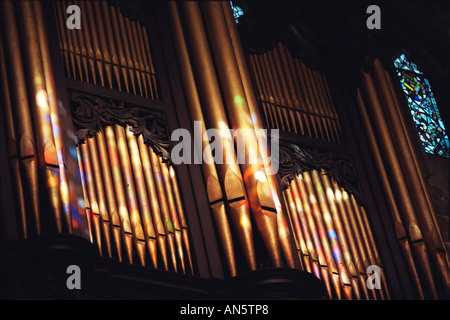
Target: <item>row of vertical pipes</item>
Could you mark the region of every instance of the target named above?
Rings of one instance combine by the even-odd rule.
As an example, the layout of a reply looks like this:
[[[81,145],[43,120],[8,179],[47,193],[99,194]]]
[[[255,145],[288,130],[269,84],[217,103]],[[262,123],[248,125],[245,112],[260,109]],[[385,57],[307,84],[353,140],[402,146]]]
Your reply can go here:
[[[407,129],[406,122],[400,108],[400,102],[390,75],[383,65],[380,59],[374,59],[372,72],[361,71],[362,78],[361,85],[357,90],[356,101],[361,119],[378,172],[388,204],[398,242],[409,270],[415,290],[416,297],[422,299],[436,299],[442,296],[447,296],[450,291],[448,255],[437,225],[433,206],[431,202],[427,187],[411,137]]]
[[[390,299],[383,268],[378,251],[364,207],[359,205],[353,195],[349,193],[323,171],[312,170],[300,173],[292,180],[288,188],[283,191],[284,198],[292,225],[298,252],[304,270],[314,274],[323,281],[329,298],[338,299]],[[368,279],[372,273],[367,268],[372,265],[380,267],[380,278],[381,282],[379,290],[369,290],[367,286]]]
[[[54,1],[55,10],[61,54],[64,62],[66,74],[69,78],[86,82],[144,97],[154,100],[159,100],[157,78],[152,57],[147,28],[139,22],[128,17],[116,6],[111,5],[105,1]],[[66,11],[71,4],[80,7],[81,29],[70,29],[66,27],[66,20],[69,16]]]
[[[326,77],[321,73],[306,66],[302,60],[292,56],[286,45],[279,43],[274,49],[260,54],[249,54],[250,69],[256,84],[260,104],[268,127],[312,137],[336,143],[343,143],[339,119],[335,109]]]
[[[18,207],[21,237],[27,238],[45,233],[77,233],[85,236],[86,223],[85,210],[77,204],[81,191],[74,187],[69,178],[75,176],[76,160],[71,157],[67,145],[70,138],[65,129],[71,127],[66,125],[61,115],[61,104],[57,95],[42,3],[38,1],[2,1],[0,5],[2,26],[1,31],[1,95],[8,140],[8,149],[13,181]]]
[[[142,135],[136,136],[129,128],[116,125],[105,127],[92,137],[88,138],[77,147],[79,166],[82,173],[82,183],[91,232],[91,241],[97,244],[101,256],[116,257],[120,261],[124,261],[123,255],[130,264],[137,258],[139,265],[149,265],[157,269],[162,263],[163,270],[168,270],[194,273],[187,225],[179,188],[174,168],[162,160],[151,147],[145,144]]]
[[[204,125],[202,129],[217,128],[229,133],[229,128],[253,130],[263,127],[245,60],[228,2],[170,2],[168,4],[171,27],[181,76],[192,121],[201,121]],[[236,255],[237,249],[245,256],[246,270],[255,270],[262,258],[256,254],[254,242],[255,231],[260,235],[265,249],[263,254],[274,267],[286,266],[295,267],[294,246],[287,222],[287,216],[281,209],[279,192],[274,175],[267,175],[263,159],[259,158],[256,164],[238,164],[234,148],[234,138],[230,135],[225,137],[225,152],[232,152],[231,157],[224,157],[235,161],[223,164],[201,164],[207,185],[209,203],[215,220],[228,269],[230,275],[235,277],[238,269]],[[252,148],[258,148],[256,133],[249,136],[250,141],[246,144],[246,154],[256,154]],[[209,150],[208,142],[203,142],[203,150]]]

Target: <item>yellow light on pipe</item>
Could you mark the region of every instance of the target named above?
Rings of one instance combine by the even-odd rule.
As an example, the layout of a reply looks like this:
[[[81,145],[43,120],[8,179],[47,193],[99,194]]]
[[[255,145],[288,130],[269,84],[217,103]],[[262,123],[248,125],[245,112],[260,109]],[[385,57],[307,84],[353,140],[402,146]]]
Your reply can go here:
[[[261,182],[265,182],[267,179],[266,175],[262,171],[258,171],[256,172],[255,173],[255,179],[256,179]]]

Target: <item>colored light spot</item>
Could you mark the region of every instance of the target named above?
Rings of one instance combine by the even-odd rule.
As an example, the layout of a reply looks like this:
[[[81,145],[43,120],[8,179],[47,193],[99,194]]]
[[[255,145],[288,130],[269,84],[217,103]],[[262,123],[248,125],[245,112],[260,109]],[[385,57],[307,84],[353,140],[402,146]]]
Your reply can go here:
[[[337,236],[335,231],[334,230],[330,230],[329,229],[328,234],[331,239],[337,239]]]
[[[255,171],[255,179],[256,179],[261,182],[265,182],[267,179],[265,174],[261,171],[257,171],[256,173]]]
[[[85,202],[84,198],[80,197],[77,199],[78,206],[84,208],[85,208],[86,204],[85,206]]]
[[[174,231],[174,227],[171,221],[170,220],[166,220],[166,227],[168,231],[172,232]]]
[[[47,94],[45,90],[41,89],[41,91],[40,89],[36,95],[36,101],[39,107],[42,108],[48,108],[48,105]]]
[[[339,261],[341,260],[341,256],[340,249],[336,246],[337,247],[333,247],[333,256],[335,260],[335,261]]]
[[[244,99],[240,96],[235,96],[233,100],[235,104],[242,104],[244,103]]]
[[[240,7],[233,4],[231,0],[230,3],[232,11],[234,20],[235,18],[236,23],[238,23],[238,19],[244,14],[244,11]]]

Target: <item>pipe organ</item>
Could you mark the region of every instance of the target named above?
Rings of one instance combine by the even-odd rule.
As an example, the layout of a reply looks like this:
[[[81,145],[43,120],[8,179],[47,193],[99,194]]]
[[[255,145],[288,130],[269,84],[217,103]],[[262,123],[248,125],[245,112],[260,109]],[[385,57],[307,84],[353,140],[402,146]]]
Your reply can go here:
[[[361,138],[370,150],[374,168],[364,162],[340,105],[349,103],[333,94],[340,89],[332,69],[320,71],[310,65],[287,42],[281,41],[265,51],[245,50],[228,1],[172,1],[147,5],[139,1],[136,7],[106,0],[102,1],[0,1],[0,62],[1,103],[7,161],[14,199],[12,214],[17,222],[17,238],[29,241],[47,235],[75,235],[88,241],[104,261],[152,270],[192,281],[205,278],[238,279],[259,271],[289,270],[320,281],[323,286],[322,299],[392,299],[397,291],[392,289],[396,260],[405,265],[419,298],[438,298],[447,278],[448,258],[439,233],[426,183],[400,108],[400,101],[390,75],[378,58],[373,61],[371,73],[361,69],[354,103],[365,135]],[[202,137],[210,129],[221,129],[225,163],[214,163],[214,143],[202,138],[201,147],[202,163],[175,165],[171,160],[171,133],[183,123],[199,122]],[[280,130],[279,169],[275,174],[270,172],[268,153],[261,150],[273,135],[270,129]],[[253,162],[238,161],[238,141],[229,129],[243,129],[250,132],[242,146],[246,154],[256,155]],[[78,6],[81,14],[81,29],[70,29],[66,23],[71,5]],[[392,222],[398,244],[390,244],[384,237]],[[391,221],[381,219],[379,200],[385,201]],[[378,269],[379,285],[375,290],[368,285],[373,278],[371,267]],[[380,191],[370,184],[371,171],[376,170]],[[404,257],[392,257],[389,247],[397,245]],[[150,7],[158,10],[144,18]],[[267,128],[261,140],[256,133]],[[145,15],[133,10],[146,7]],[[186,128],[192,134],[194,126]]]

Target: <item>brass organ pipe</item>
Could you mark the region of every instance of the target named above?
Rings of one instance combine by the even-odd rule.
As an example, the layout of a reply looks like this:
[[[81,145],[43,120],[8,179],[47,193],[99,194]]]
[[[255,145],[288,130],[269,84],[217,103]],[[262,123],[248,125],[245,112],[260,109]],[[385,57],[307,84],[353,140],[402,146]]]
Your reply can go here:
[[[398,95],[395,92],[394,86],[391,78],[388,72],[384,70],[385,77],[389,86],[390,90],[392,96],[403,128],[405,133],[406,140],[408,143],[415,166],[417,170],[422,187],[425,190],[427,187],[423,175],[420,164],[415,151],[413,143],[411,140],[412,138],[410,134],[408,134],[406,121],[404,115],[401,111],[400,107],[400,103],[398,99]],[[430,198],[429,192],[425,192],[424,194],[432,211],[433,209],[432,202]]]
[[[177,245],[177,249],[178,255],[183,273],[185,273],[185,266],[183,248],[181,230],[180,221],[179,223],[178,214],[176,208],[175,201],[172,188],[168,170],[166,163],[162,161],[161,157],[158,157],[159,162],[166,192],[166,196],[168,201],[169,210],[171,222],[171,225],[174,231],[175,239]]]
[[[157,268],[157,257],[156,236],[150,210],[150,207],[147,196],[147,189],[145,183],[143,171],[137,141],[134,133],[130,131],[130,125],[125,128],[126,132],[126,137],[128,144],[132,173],[134,178],[135,188],[135,195],[139,209],[142,226],[145,237],[147,248],[149,251],[150,258],[154,267]]]
[[[190,247],[188,233],[188,228],[186,218],[185,218],[183,206],[179,189],[175,173],[173,166],[169,166],[169,174],[171,181],[174,196],[176,204],[177,211],[179,215],[182,230],[183,242],[186,249],[187,256],[191,272],[194,273]]]
[[[118,42],[115,39],[115,33],[113,32],[118,30],[116,29],[114,30],[112,26],[111,17],[109,13],[109,6],[107,2],[103,0],[97,6],[98,10],[101,8],[104,25],[104,29],[106,36],[107,41],[110,55],[111,62],[111,66],[112,70],[118,90],[122,92],[120,73],[119,58],[116,47],[115,42]]]
[[[380,265],[381,278],[383,287],[381,291],[380,290],[382,298],[383,299],[389,299],[389,294],[387,286],[386,279],[384,274],[384,270],[382,265],[374,238],[371,229],[370,224],[367,217],[367,214],[363,206],[360,206],[360,212],[363,225],[364,224],[368,238],[369,244],[373,252],[375,262],[376,262],[379,267]]]
[[[139,67],[139,73],[142,84],[141,95],[148,98],[148,91],[147,89],[148,87],[146,75],[146,71],[143,59],[143,55],[145,55],[145,52],[140,51],[142,50],[138,37],[137,29],[136,25],[138,22],[131,20],[130,23],[130,32],[131,32],[135,48],[138,63],[137,64]]]
[[[350,197],[351,203],[352,204],[357,224],[361,234],[363,242],[362,244],[365,248],[365,251],[367,255],[369,265],[378,265],[381,269],[382,267],[375,259],[372,249],[369,242],[367,231],[364,224],[362,220],[360,209],[353,195],[351,193]],[[375,300],[376,298],[376,291],[372,290]]]
[[[155,99],[156,95],[152,84],[153,82],[153,77],[152,72],[150,68],[150,64],[148,60],[149,55],[147,53],[147,49],[145,48],[145,44],[143,36],[142,28],[144,28],[137,22],[135,22],[136,31],[138,38],[138,44],[140,48],[145,69],[145,73],[148,89],[148,97],[152,99]],[[156,86],[155,89],[156,91]]]
[[[348,216],[348,212],[344,204],[343,198],[344,196],[344,191],[337,185],[336,181],[332,181],[333,186],[333,190],[336,197],[336,201],[338,208],[340,212],[340,217],[343,225],[350,249],[352,257],[353,266],[350,266],[349,270],[351,275],[359,283],[355,285],[355,293],[359,299],[363,298],[359,289],[361,289],[363,294],[366,299],[369,299],[369,292],[367,288],[366,281],[363,275],[365,274],[365,269],[359,256],[358,248],[356,244],[354,233],[352,231],[352,227]]]
[[[161,215],[161,210],[158,199],[157,192],[154,180],[148,146],[144,143],[144,139],[142,135],[139,135],[137,139],[140,153],[143,172],[145,177],[148,195],[149,202],[153,219],[153,224],[155,228],[158,247],[164,265],[165,271],[169,270],[168,267],[167,253],[166,234]]]
[[[331,104],[328,98],[329,98],[326,92],[324,82],[327,81],[323,74],[319,72],[316,73],[316,78],[318,89],[320,93],[323,103],[324,108],[329,117],[330,133],[333,137],[334,142],[336,142],[341,143],[339,133],[336,124],[336,116],[334,110],[332,110]]]
[[[294,63],[294,59],[291,54],[286,45],[280,44],[279,43],[280,50],[284,51],[284,55],[286,60],[286,67],[290,74],[291,79],[292,83],[291,88],[292,94],[298,99],[302,106],[305,104],[305,97],[303,92],[302,91],[298,76],[296,72]],[[306,110],[301,110],[304,111]]]
[[[54,6],[55,18],[57,23],[59,39],[60,41],[60,48],[62,51],[62,57],[65,63],[66,71],[68,76],[70,76],[70,66],[69,49],[67,40],[67,36],[64,29],[64,23],[60,8],[60,3],[57,1]],[[82,11],[83,13],[83,8]]]
[[[308,115],[310,120],[314,135],[310,136],[318,138],[319,136],[318,129],[316,123],[317,119],[312,109],[312,102],[309,96],[309,92],[308,92],[306,83],[305,76],[302,72],[299,60],[295,58],[292,62],[293,64],[293,72],[296,74],[299,81],[296,81],[301,89],[304,104],[303,108]]]
[[[166,232],[170,255],[172,261],[172,265],[175,271],[177,271],[177,264],[175,242],[176,241],[171,219],[170,210],[166,194],[163,178],[160,166],[158,157],[150,147],[148,147],[149,152],[154,176],[162,214],[163,218],[163,221]]]
[[[148,59],[148,61],[150,65],[150,69],[152,76],[152,81],[154,89],[154,91],[153,89],[154,95],[153,99],[158,100],[159,98],[157,83],[157,80],[154,66],[149,43],[149,38],[148,34],[147,29],[146,27],[141,25],[141,28],[143,36],[145,47],[147,53]]]
[[[212,59],[207,43],[206,34],[201,23],[201,17],[200,10],[197,3],[191,2],[184,2],[180,3],[181,10],[186,18],[186,33],[190,50],[192,51],[192,59],[195,64],[202,72],[196,72],[200,89],[200,93],[205,102],[205,106],[209,107],[205,113],[205,117],[208,123],[214,127],[223,129],[225,134],[229,132],[229,128],[216,76],[213,72],[214,69]],[[234,146],[230,136],[225,141],[225,147],[226,155],[231,154],[233,158],[233,162],[216,166],[219,174],[220,180],[223,184],[226,197],[229,201],[230,215],[232,220],[247,263],[250,270],[256,270],[256,260],[253,239],[252,228],[248,203],[242,180],[242,176],[234,152]],[[195,33],[196,37],[192,37]]]
[[[118,149],[113,126],[107,126],[102,130],[104,130],[109,159],[109,165],[111,169],[114,189],[117,203],[119,216],[121,224],[125,249],[129,263],[133,263],[133,228],[130,219],[124,187],[122,175],[122,171],[119,159]]]
[[[278,47],[274,49],[279,52],[279,58],[281,58],[281,65],[283,69],[286,80],[285,82],[287,86],[292,105],[295,110],[294,112],[299,123],[300,128],[300,132],[304,133],[308,132],[308,135],[311,136],[311,129],[308,122],[305,114],[301,111],[300,103],[302,99],[297,93],[294,83],[292,71],[291,66],[289,63],[289,59],[288,55],[287,50],[282,43],[278,43]]]
[[[134,76],[134,66],[133,61],[131,55],[130,48],[128,45],[127,40],[128,36],[125,27],[125,19],[122,13],[119,9],[120,8],[116,8],[117,18],[119,25],[120,34],[120,38],[122,42],[122,47],[124,51],[125,54],[124,58],[126,59],[122,62],[126,63],[126,67],[128,71],[128,74],[131,85],[132,93],[136,94],[136,82]]]
[[[318,241],[317,231],[313,220],[310,220],[310,208],[308,203],[306,202],[301,190],[301,186],[295,180],[291,181],[292,195],[303,232],[306,241],[308,245],[308,250],[311,261],[312,264],[316,264],[319,266],[326,266],[326,262],[323,255],[322,248]]]
[[[315,115],[315,117],[317,125],[319,135],[318,138],[324,139],[324,131],[322,121],[322,116],[321,116],[317,100],[317,97],[316,97],[312,87],[311,80],[308,73],[309,70],[301,60],[297,60],[300,71],[299,73],[303,75],[305,80],[306,88],[307,91],[309,95],[311,103],[310,108],[310,110],[311,114]]]
[[[424,299],[424,295],[417,268],[414,262],[414,258],[402,220],[387,173],[383,163],[382,157],[376,141],[372,127],[364,105],[360,90],[358,88],[357,93],[357,105],[359,106],[360,114],[367,136],[368,141],[372,152],[372,156],[375,162],[380,179],[384,189],[384,193],[387,199],[387,204],[393,221],[396,238],[399,243],[414,283],[416,289],[420,299]]]
[[[267,143],[267,135],[262,132],[263,128],[261,115],[258,106],[254,88],[251,80],[246,58],[240,41],[238,32],[229,3],[221,2],[226,24],[230,37],[233,50],[235,54],[236,61],[242,83],[242,85],[247,102],[254,130],[259,130],[260,136],[257,138],[261,138]],[[295,268],[294,256],[293,255],[294,249],[290,233],[291,233],[286,215],[281,206],[281,193],[277,179],[275,174],[267,174],[266,176],[269,184],[277,213],[277,220],[279,239],[287,265],[292,268]],[[265,170],[268,170],[268,158],[262,158]],[[264,157],[264,152],[261,156]]]
[[[95,61],[95,57],[94,48],[91,40],[91,36],[89,32],[89,26],[87,20],[87,15],[82,18],[81,23],[83,35],[82,36],[86,46],[86,51],[88,59],[88,65],[93,84],[97,84],[97,78]],[[85,1],[79,1],[79,4],[81,12],[86,12]],[[64,27],[64,21],[62,18],[60,21],[61,27]]]
[[[83,159],[83,165],[86,182],[87,194],[89,198],[89,202],[91,210],[92,217],[92,223],[96,241],[100,256],[104,255],[103,254],[103,250],[101,238],[100,217],[99,212],[99,208],[96,193],[94,186],[95,186],[94,178],[92,174],[92,166],[91,164],[88,146],[89,142],[87,138],[84,143],[80,146]]]
[[[297,255],[300,263],[300,269],[312,273],[312,269],[310,263],[307,249],[306,244],[300,230],[299,235],[294,227],[293,232],[293,236],[295,244],[295,247],[297,251]],[[292,214],[293,208],[295,211],[295,206],[290,203],[285,192],[283,192],[283,200],[286,206],[286,212],[288,216],[289,221],[292,226],[299,221],[294,222],[293,217],[296,216],[296,211]]]
[[[121,78],[125,87],[125,91],[130,94],[130,86],[128,76],[128,67],[127,60],[125,54],[121,36],[120,31],[119,33],[120,28],[118,16],[120,12],[118,8],[112,5],[108,5],[110,14],[111,22],[112,29],[116,31],[115,38],[115,42],[118,56],[120,73],[121,73]]]
[[[249,57],[251,68],[253,72],[253,73],[257,88],[260,99],[261,106],[262,106],[265,118],[266,123],[269,128],[274,128],[274,121],[273,121],[271,113],[268,111],[267,106],[265,102],[266,99],[264,94],[265,90],[263,90],[263,86],[260,73],[255,64],[254,59],[255,59],[253,55],[250,55]]]
[[[279,128],[283,130],[287,130],[287,125],[285,121],[282,108],[280,108],[281,103],[279,98],[278,90],[276,86],[278,81],[275,81],[273,71],[271,67],[267,52],[261,56],[262,62],[261,70],[266,74],[269,86],[267,87],[271,89],[270,101],[273,109],[273,113],[277,115],[279,124]]]
[[[328,265],[332,283],[335,290],[336,295],[338,299],[341,299],[342,295],[340,284],[340,279],[338,270],[335,262],[333,258],[331,246],[329,242],[326,230],[320,208],[320,199],[316,196],[315,191],[315,187],[309,172],[304,172],[303,175],[312,208],[313,213],[316,224],[326,260]]]
[[[309,67],[305,66],[304,71],[305,69],[305,77],[308,79],[309,83],[309,89],[311,90],[311,94],[314,98],[315,103],[314,106],[314,110],[313,112],[317,115],[321,130],[321,137],[322,139],[330,141],[329,137],[327,124],[326,121],[326,116],[322,107],[320,97],[317,91],[316,90],[315,82],[313,76],[313,71]]]
[[[214,164],[209,161],[203,161],[202,168],[207,184],[207,192],[209,204],[216,224],[218,228],[219,235],[224,252],[226,262],[231,276],[236,276],[237,273],[235,256],[232,236],[225,209],[224,195],[219,180],[218,173]],[[200,101],[191,64],[189,57],[177,6],[175,2],[172,1],[168,4],[171,20],[172,31],[174,36],[177,56],[181,70],[181,76],[186,94],[187,104],[193,121],[200,121],[202,133],[206,131],[205,123],[201,108]],[[202,144],[203,156],[208,157],[208,160],[212,159],[212,155],[208,147],[209,143],[202,139]],[[234,213],[232,207],[228,207],[231,215],[238,215],[239,212]]]
[[[22,182],[25,188],[25,192],[29,195],[32,219],[34,223],[34,231],[37,235],[41,235],[40,210],[39,206],[38,161],[38,156],[36,152],[36,144],[32,124],[32,119],[28,97],[24,67],[21,57],[21,49],[17,40],[19,38],[14,9],[14,4],[10,1],[1,1],[2,11],[3,15],[2,18],[5,42],[5,59],[12,68],[15,76],[11,78],[11,92],[12,102],[16,107],[12,108],[15,121],[15,125],[17,125],[18,157],[24,171],[24,178]]]
[[[294,192],[294,197],[296,201],[298,209],[302,208],[301,211],[298,211],[299,215],[302,219],[302,226],[304,229],[304,234],[307,235],[310,231],[312,240],[306,241],[312,244],[311,248],[308,248],[311,255],[311,260],[319,264],[321,277],[325,284],[329,297],[332,298],[332,284],[329,277],[332,276],[332,271],[334,271],[335,267],[329,265],[328,259],[326,258],[320,233],[320,228],[318,228],[317,223],[314,218],[315,213],[313,211],[318,209],[315,203],[311,201],[307,183],[304,178],[304,173],[299,176],[297,176],[291,184]],[[298,196],[295,195],[296,190],[298,190]],[[335,285],[333,281],[333,286]]]
[[[82,160],[81,147],[79,144],[76,148],[77,149],[78,167],[80,173],[80,177],[82,188],[85,205],[86,211],[87,222],[89,230],[89,239],[91,243],[94,243],[94,237],[92,223],[91,218],[91,207],[88,193],[87,188],[87,184],[85,176],[85,172]]]
[[[312,137],[316,129],[314,124],[309,117],[305,102],[305,98],[301,89],[300,84],[298,80],[292,56],[288,49],[286,45],[281,45],[280,43],[281,47],[282,52],[283,51],[286,58],[286,69],[290,72],[293,83],[293,93],[296,97],[296,101],[294,103],[301,114],[302,118],[303,118],[308,131],[308,135]]]
[[[93,7],[93,11],[95,16],[96,29],[100,45],[101,51],[101,55],[103,58],[102,63],[105,70],[109,88],[113,89],[113,73],[111,61],[111,53],[109,52],[108,43],[106,35],[106,32],[104,28],[105,25],[103,21],[101,5],[99,1],[92,2]]]
[[[350,197],[346,191],[342,187],[340,189],[342,196],[344,211],[347,215],[343,215],[347,218],[347,235],[353,238],[355,246],[352,248],[354,256],[356,260],[356,267],[359,273],[360,284],[366,299],[369,299],[369,294],[368,289],[366,285],[366,269],[368,265],[366,257],[362,248],[362,241],[356,225],[354,219],[352,208],[350,201]]]
[[[99,154],[98,157],[100,159],[101,171],[101,175],[104,181],[104,186],[106,197],[106,201],[111,223],[111,227],[119,261],[122,261],[121,238],[121,232],[122,230],[119,217],[113,181],[111,173],[111,170],[104,134],[102,131],[98,131],[95,137],[97,144]]]
[[[387,124],[385,120],[377,94],[375,85],[370,74],[363,72],[363,89],[366,93],[371,104],[371,108],[367,108],[367,111],[371,110],[369,114],[374,120],[374,127],[375,131],[379,137],[379,142],[384,144],[383,160],[390,164],[387,167],[392,178],[391,182],[398,197],[401,197],[402,201],[397,202],[403,215],[404,223],[409,234],[411,241],[416,244],[412,247],[420,257],[418,261],[421,265],[421,269],[422,273],[426,279],[425,283],[429,288],[430,293],[433,298],[437,298],[436,290],[434,280],[428,258],[428,253],[425,249],[426,245],[425,241],[422,246],[419,241],[424,241],[424,236],[421,229],[409,191],[405,183],[405,179],[397,154],[396,149],[393,143]]]
[[[245,98],[245,92],[239,74],[239,70],[236,60],[233,56],[233,49],[231,41],[229,41],[229,33],[223,12],[222,6],[220,2],[205,2],[201,4],[205,14],[206,31],[211,35],[210,39],[218,67],[218,75],[221,81],[224,97],[231,123],[234,128],[247,129],[252,129],[252,118],[248,108],[248,103]],[[271,262],[273,266],[278,267],[283,264],[281,252],[284,248],[280,245],[277,221],[277,213],[273,197],[268,179],[262,180],[255,177],[256,172],[265,170],[260,157],[258,152],[257,164],[241,164],[241,169],[244,176],[244,184],[246,188],[251,211],[255,219],[256,225],[261,234]],[[257,149],[257,144],[256,135],[253,130],[251,134],[247,136],[249,140],[245,150],[247,155],[252,148]],[[235,97],[242,97],[237,103]]]
[[[275,82],[272,75],[272,70],[269,64],[269,60],[267,56],[267,52],[262,54],[259,58],[261,66],[260,68],[266,83],[266,87],[268,92],[267,98],[270,103],[271,108],[275,118],[277,119],[279,129],[285,130],[285,125],[282,113],[281,108],[278,107],[280,103],[275,85]]]
[[[298,99],[295,88],[294,87],[293,79],[291,74],[291,70],[289,68],[286,54],[285,49],[282,43],[278,43],[274,50],[275,55],[280,63],[281,63],[283,80],[282,79],[282,84],[284,87],[286,96],[289,96],[293,101],[296,97]]]
[[[142,224],[139,212],[139,207],[133,175],[130,160],[125,129],[117,124],[114,127],[114,131],[117,141],[117,146],[120,151],[119,156],[123,176],[123,180],[126,187],[125,194],[127,200],[130,220],[137,253],[139,260],[142,266],[145,266],[145,248],[147,241],[145,233]]]
[[[281,127],[278,120],[277,113],[275,109],[274,103],[275,103],[271,89],[271,85],[266,75],[267,70],[261,66],[264,65],[263,56],[253,55],[253,60],[257,71],[259,71],[261,82],[263,98],[262,99],[267,105],[269,115],[272,119],[272,128],[276,128],[280,129]]]
[[[85,11],[82,11],[87,13],[88,27],[91,36],[97,70],[100,80],[101,86],[105,86],[105,82],[103,65],[104,65],[103,61],[102,50],[100,46],[98,34],[96,24],[96,19],[94,16],[94,10],[90,1],[81,1],[83,6],[86,5]]]
[[[12,99],[8,82],[8,77],[6,69],[6,60],[4,49],[3,36],[0,31],[0,65],[4,66],[0,70],[1,98],[1,104],[3,111],[4,121],[6,129],[8,158],[11,168],[11,175],[18,206],[18,210],[20,218],[20,228],[23,239],[27,239],[28,237],[29,228],[27,220],[26,207],[24,195],[24,190],[19,167],[19,156],[17,148],[17,144],[14,121],[12,107]]]
[[[284,120],[284,126],[286,131],[291,132],[291,124],[289,120],[288,110],[284,107],[280,106],[286,106],[286,101],[283,96],[283,90],[281,87],[281,81],[277,71],[276,59],[273,57],[273,53],[270,51],[264,54],[266,55],[268,63],[269,68],[269,73],[273,82],[275,91],[275,101],[277,108],[279,112],[280,118]]]
[[[288,126],[285,119],[282,108],[280,108],[281,104],[279,92],[277,85],[279,86],[279,84],[275,77],[276,76],[273,72],[273,69],[271,65],[271,61],[269,58],[268,52],[262,53],[262,59],[264,67],[261,68],[266,74],[270,85],[271,91],[271,96],[272,100],[271,101],[274,112],[278,115],[280,125],[280,129],[287,131]]]
[[[325,99],[325,95],[323,91],[322,90],[320,79],[320,72],[312,70],[312,74],[315,85],[317,94],[322,107],[322,111],[325,119],[326,121],[326,128],[327,128],[330,141],[334,141],[335,142],[338,140],[336,136],[333,135],[333,128],[331,112],[329,109]]]
[[[65,152],[64,143],[62,137],[62,128],[59,115],[59,108],[56,95],[56,91],[52,65],[48,44],[48,40],[44,23],[44,16],[42,9],[41,2],[36,1],[33,2],[38,34],[40,41],[40,48],[42,55],[42,65],[44,73],[45,85],[48,101],[52,130],[57,159],[59,166],[60,188],[61,203],[62,203],[65,225],[67,232],[72,234],[72,217],[70,209],[69,188],[66,169],[64,162],[63,156]]]
[[[394,144],[401,160],[405,178],[408,183],[412,201],[417,211],[421,213],[416,215],[423,230],[424,239],[430,254],[432,262],[437,266],[438,271],[436,274],[439,278],[438,283],[444,283],[447,290],[450,290],[448,279],[449,270],[448,257],[445,247],[442,240],[436,220],[434,210],[427,195],[428,191],[421,178],[420,168],[417,165],[415,157],[408,140],[408,134],[403,125],[401,113],[397,110],[394,99],[391,95],[391,91],[385,75],[384,69],[380,60],[376,59],[374,62],[374,74],[373,78],[377,87],[382,92],[381,99],[382,103],[381,106],[392,134],[401,137],[406,136],[406,139],[394,139]]]
[[[110,238],[110,220],[108,210],[107,210],[104,190],[102,178],[102,174],[98,156],[97,151],[97,146],[95,137],[86,139],[88,140],[87,145],[88,143],[90,158],[90,163],[92,170],[93,181],[92,182],[95,188],[97,197],[98,212],[101,218],[102,232],[106,243],[106,247],[109,257],[112,257],[111,243]]]
[[[330,107],[330,109],[335,120],[334,121],[336,125],[336,129],[338,133],[339,141],[341,142],[345,141],[344,140],[341,129],[340,124],[339,118],[336,112],[336,111],[331,94],[329,87],[328,82],[325,76],[323,75],[322,74],[322,78],[325,90],[326,91]]]
[[[341,278],[343,278],[344,287],[344,291],[347,295],[347,299],[352,299],[352,291],[358,290],[358,288],[353,286],[354,281],[350,278],[357,273],[356,272],[351,255],[351,253],[343,227],[338,211],[334,193],[329,179],[325,172],[321,172],[320,176],[324,190],[325,195],[328,201],[329,213],[331,213],[331,220],[336,230],[335,234],[329,234],[329,237],[333,246],[339,245],[341,251],[342,261],[342,273]],[[328,219],[325,215],[325,221]],[[335,244],[332,243],[334,239]]]
[[[296,113],[299,123],[300,127],[300,133],[304,135],[303,125],[297,112],[294,112],[291,108],[293,108],[292,102],[292,98],[289,93],[286,83],[285,76],[287,75],[282,71],[284,71],[282,67],[281,60],[280,56],[276,47],[272,50],[274,51],[269,51],[269,56],[272,60],[274,68],[274,74],[276,74],[279,81],[280,89],[279,94],[280,104],[285,107],[289,107],[288,110],[284,109],[282,110],[286,110],[285,114],[290,113],[290,117],[286,118],[286,122],[289,129],[289,118],[292,122],[293,132],[297,134],[297,125],[295,121],[296,117],[295,117],[294,113]]]
[[[141,81],[139,69],[139,61],[138,63],[136,48],[133,39],[133,34],[130,23],[130,19],[128,17],[124,16],[123,16],[125,28],[126,33],[127,31],[128,39],[128,47],[130,48],[131,58],[133,62],[135,77],[137,84],[138,88],[136,90],[137,94],[142,95],[143,95],[142,83]]]
[[[305,241],[305,237],[302,232],[300,219],[297,214],[297,211],[293,197],[290,189],[286,189],[284,193],[286,196],[286,204],[290,213],[291,218],[294,231],[294,235],[299,244],[298,246],[301,251],[303,260],[303,265],[305,266],[304,270],[308,272],[313,273],[311,266],[312,261],[310,261],[311,257],[307,246]],[[310,238],[309,243],[311,242]],[[315,263],[317,264],[317,260]],[[308,233],[308,239],[309,235]]]
[[[362,286],[366,286],[367,268],[370,264],[364,245],[364,241],[362,236],[356,219],[354,210],[352,205],[351,196],[347,192],[343,192],[343,197],[345,206],[353,233],[355,235],[355,239],[357,244],[358,252],[360,259],[361,259],[364,276],[364,280],[362,280]],[[375,291],[371,290],[372,296],[376,299]]]
[[[82,82],[85,78],[83,73],[83,69],[84,63],[87,61],[83,61],[82,52],[81,53],[81,48],[78,41],[78,31],[77,29],[73,29],[71,30],[67,28],[67,30],[69,37],[68,37],[71,42],[73,46],[74,50],[73,52],[75,57],[77,70],[78,70],[79,77]],[[69,6],[72,2],[68,2]],[[63,5],[63,10],[65,10],[64,6]]]
[[[82,32],[82,30],[73,29],[73,30],[68,31],[72,33],[74,41],[75,46],[75,50],[77,54],[77,56],[81,61],[78,66],[79,67],[79,71],[82,75],[81,79],[85,78],[85,81],[89,83],[88,60],[86,47],[84,39]],[[78,6],[79,5],[78,1],[74,1],[71,3]],[[68,4],[70,5],[70,1]]]
[[[78,79],[76,68],[75,55],[75,49],[73,45],[72,39],[72,35],[69,30],[66,26],[64,19],[66,15],[64,7],[60,1],[55,2],[58,13],[57,11],[57,17],[59,17],[58,22],[59,20],[60,29],[62,36],[63,34],[65,35],[63,39],[65,38],[67,42],[67,46],[68,54],[70,61],[71,68],[72,72],[72,76],[74,79]],[[69,65],[69,59],[68,62],[68,67]],[[70,76],[70,71],[68,73]]]
[[[53,223],[57,233],[63,232],[62,211],[62,206],[60,196],[59,166],[53,132],[51,122],[51,117],[47,94],[42,62],[41,50],[39,44],[39,36],[36,29],[36,24],[34,11],[32,2],[19,2],[19,16],[22,20],[22,37],[28,39],[24,48],[24,59],[30,76],[28,77],[29,93],[33,99],[31,99],[31,109],[35,128],[37,147],[42,176],[46,184],[46,196],[50,207]]]
[[[316,99],[316,104],[317,112],[319,115],[322,121],[323,126],[322,127],[324,131],[323,133],[325,138],[329,141],[331,141],[329,135],[327,121],[326,114],[322,106],[322,103],[320,95],[318,91],[317,90],[315,81],[314,77],[314,73],[315,71],[307,67],[306,70],[307,77],[309,78],[312,92]]]
[[[345,263],[342,258],[342,253],[341,244],[339,243],[334,235],[336,229],[335,224],[331,216],[329,205],[327,201],[326,194],[323,185],[320,180],[319,172],[315,170],[311,171],[313,185],[316,192],[320,210],[322,215],[318,215],[315,217],[320,219],[318,221],[323,220],[318,224],[324,227],[329,246],[330,252],[328,253],[336,266],[338,271],[340,283],[342,287],[342,292],[347,299],[351,299],[351,285]],[[339,300],[341,298],[338,292]]]

